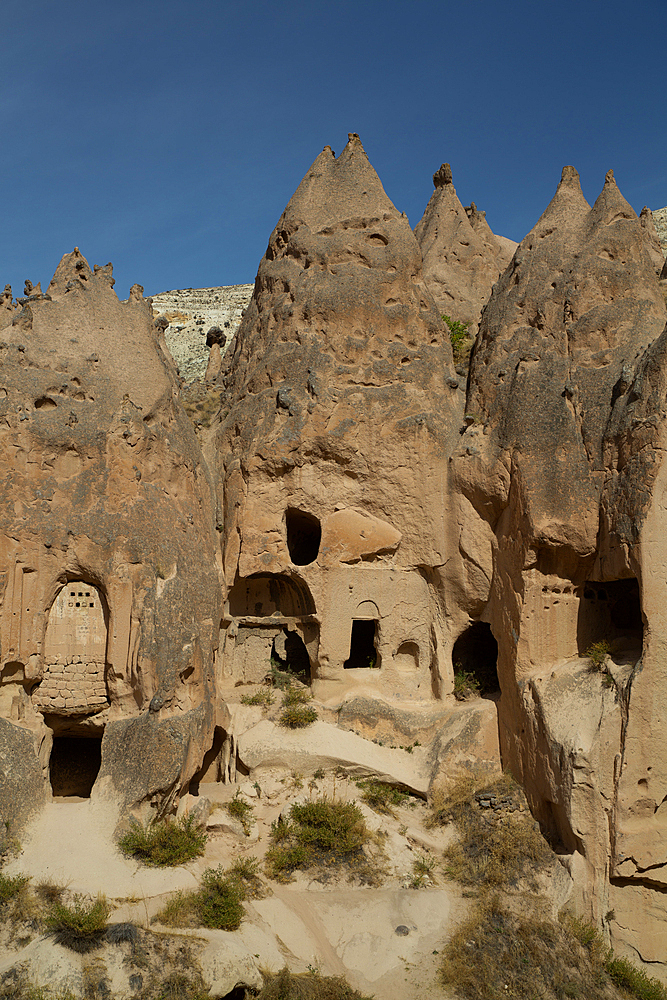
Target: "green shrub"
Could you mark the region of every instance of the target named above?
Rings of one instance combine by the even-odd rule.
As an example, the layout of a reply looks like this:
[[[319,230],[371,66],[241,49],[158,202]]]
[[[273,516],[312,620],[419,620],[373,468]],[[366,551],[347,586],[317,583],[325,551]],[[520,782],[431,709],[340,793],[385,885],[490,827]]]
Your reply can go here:
[[[25,890],[30,880],[30,876],[18,874],[20,875],[10,876],[0,872],[0,907],[22,894]]]
[[[230,931],[237,930],[244,916],[242,901],[245,897],[242,880],[231,876],[223,870],[222,865],[215,869],[206,869],[202,876],[202,885],[196,896],[196,911],[203,926]]]
[[[362,793],[362,800],[379,813],[395,816],[394,808],[403,805],[409,798],[409,792],[372,778],[355,782]]]
[[[82,895],[75,895],[71,907],[59,902],[53,904],[46,921],[47,925],[53,933],[57,942],[77,952],[85,953],[99,945],[106,930],[110,908],[105,896],[99,895],[95,900],[87,901]]]
[[[273,696],[271,688],[267,687],[263,687],[251,695],[243,695],[241,698],[241,704],[252,706],[261,706],[267,710],[273,703]]]
[[[480,684],[474,674],[465,670],[460,663],[455,664],[454,683],[454,695],[457,700],[464,701],[474,697],[478,697],[480,693]]]
[[[452,319],[447,315],[443,313],[442,318],[448,327],[455,365],[466,362],[469,358],[472,346],[472,339],[469,334],[468,330],[469,324]]]
[[[306,688],[290,684],[285,688],[281,712],[278,721],[281,726],[294,729],[307,727],[317,720],[317,711],[308,703],[312,698],[312,693]]]
[[[588,659],[590,671],[601,672],[604,670],[605,661],[611,650],[610,644],[605,640],[600,640],[589,647],[586,651],[586,655]]]
[[[636,967],[628,959],[611,957],[606,964],[606,970],[613,983],[620,988],[639,1000],[667,1000],[667,988],[657,979],[648,976],[644,970]]]
[[[195,825],[193,817],[185,817],[174,821],[169,819],[152,823],[144,826],[134,820],[128,832],[121,837],[118,843],[120,849],[124,854],[135,857],[147,865],[164,867],[181,865],[203,854],[207,838],[206,833]]]
[[[322,799],[318,801],[293,805],[288,820],[274,823],[271,832],[273,845],[266,854],[267,873],[280,881],[288,881],[292,873],[297,869],[349,866],[355,867],[364,859],[362,847],[370,839],[360,809],[353,803],[335,802]]]
[[[244,801],[241,797],[241,793],[238,789],[232,800],[226,804],[226,809],[232,817],[240,821],[246,834],[248,836],[254,822],[253,811],[252,806]]]

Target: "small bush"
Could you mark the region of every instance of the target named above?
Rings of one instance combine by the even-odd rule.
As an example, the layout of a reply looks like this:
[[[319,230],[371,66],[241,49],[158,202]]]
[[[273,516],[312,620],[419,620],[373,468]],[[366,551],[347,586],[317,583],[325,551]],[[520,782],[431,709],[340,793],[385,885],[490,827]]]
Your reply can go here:
[[[0,872],[0,906],[2,906],[10,901],[15,899],[23,893],[26,889],[30,880],[29,876],[20,874],[15,876],[10,876]]]
[[[106,930],[110,907],[105,897],[101,895],[91,902],[79,895],[75,895],[71,907],[59,902],[52,905],[46,923],[53,933],[57,942],[79,953],[85,953],[99,946]]]
[[[443,313],[442,317],[448,328],[453,352],[453,356],[455,364],[461,364],[467,361],[470,355],[473,341],[468,331],[469,324],[452,319],[447,315]]]
[[[403,805],[409,798],[409,793],[395,786],[390,785],[375,779],[365,779],[356,782],[357,786],[362,792],[362,800],[378,813],[395,816],[394,808]]]
[[[636,967],[628,959],[611,957],[606,964],[606,970],[612,982],[618,987],[639,1000],[667,1000],[667,988],[657,979],[648,976],[644,970]]]
[[[480,695],[480,683],[473,673],[466,671],[459,662],[455,665],[454,682],[454,695],[457,700],[464,701]]]
[[[265,893],[259,874],[259,861],[255,858],[238,859],[229,869],[223,870],[222,866],[204,871],[199,889],[191,892],[178,891],[168,900],[165,906],[156,916],[159,921],[169,926],[181,928],[199,926],[231,931],[237,929],[244,916],[243,901],[248,898],[261,898]]]
[[[294,729],[307,727],[317,720],[317,714],[314,708],[308,704],[312,697],[311,692],[307,688],[290,685],[285,688],[281,713],[278,720],[281,726]]]
[[[207,869],[202,876],[202,885],[196,896],[196,911],[203,926],[230,931],[237,930],[244,916],[242,901],[245,897],[242,880],[231,876],[220,866],[215,869]]]
[[[360,810],[354,803],[319,801],[293,805],[288,822],[282,821],[273,824],[271,832],[273,843],[266,856],[267,871],[273,877],[281,881],[288,881],[292,873],[297,869],[349,866],[353,867],[364,860],[362,847],[370,839]]]
[[[238,790],[232,800],[226,804],[226,809],[232,817],[240,821],[246,834],[248,836],[254,822],[253,811],[253,807],[241,798],[241,794]]]
[[[268,687],[263,687],[251,695],[243,695],[241,698],[241,704],[252,706],[261,706],[267,710],[273,703],[273,697],[272,690]]]
[[[164,867],[181,865],[203,854],[207,838],[206,833],[195,825],[194,817],[185,817],[177,820],[167,820],[151,823],[144,827],[138,822],[133,822],[130,830],[119,839],[119,848],[124,854],[135,857],[147,865]]]
[[[285,968],[280,972],[274,975],[269,974],[265,978],[265,984],[255,1000],[373,1000],[373,997],[365,997],[350,986],[343,977],[324,977],[315,972],[295,974]]]
[[[605,640],[601,640],[591,645],[585,652],[589,662],[589,670],[596,672],[603,672],[605,663],[607,657],[611,651],[611,645]]]

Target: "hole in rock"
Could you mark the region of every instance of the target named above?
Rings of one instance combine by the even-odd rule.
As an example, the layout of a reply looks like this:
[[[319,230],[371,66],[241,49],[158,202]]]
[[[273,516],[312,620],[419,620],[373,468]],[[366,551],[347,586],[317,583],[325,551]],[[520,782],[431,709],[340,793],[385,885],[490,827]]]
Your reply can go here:
[[[89,798],[100,768],[101,762],[101,736],[60,736],[54,735],[49,764],[51,786],[53,795],[59,797],[74,797]]]
[[[303,683],[307,684],[311,681],[310,660],[307,649],[300,635],[294,631],[283,631],[274,639],[271,657],[271,663],[276,666],[279,670],[292,674]]]
[[[301,510],[288,508],[285,516],[286,522],[287,544],[292,562],[296,565],[307,565],[317,560],[321,539],[321,526],[317,517]]]
[[[410,671],[418,669],[419,665],[419,648],[416,642],[412,641],[406,641],[401,643],[394,655],[394,664],[399,670]]]
[[[344,665],[344,669],[371,668],[379,666],[378,654],[376,646],[377,630],[377,621],[370,619],[353,619],[352,625],[349,656]]]
[[[636,659],[640,655],[643,642],[643,620],[639,585],[636,577],[622,580],[599,582],[587,581],[583,589],[583,597],[580,602],[577,625],[577,643],[580,656],[585,656],[589,647],[595,642],[608,641],[614,657]]]
[[[497,692],[500,688],[497,671],[498,644],[488,623],[475,621],[457,638],[452,651],[452,661],[455,673],[462,671],[472,674],[479,684],[479,690],[481,695]]]
[[[302,582],[282,575],[259,574],[245,578],[238,578],[229,592],[229,611],[232,616],[241,618],[254,617],[270,617],[275,614],[287,617],[299,617],[315,613],[314,601],[307,586]]]

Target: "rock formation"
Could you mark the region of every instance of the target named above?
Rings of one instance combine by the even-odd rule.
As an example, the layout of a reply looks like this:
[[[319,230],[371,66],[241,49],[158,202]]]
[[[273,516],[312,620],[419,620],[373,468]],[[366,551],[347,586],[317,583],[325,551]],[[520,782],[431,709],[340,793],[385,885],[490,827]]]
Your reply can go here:
[[[601,921],[605,913],[617,914],[608,927],[614,943],[633,948],[645,961],[658,961],[656,916],[662,904],[652,889],[665,851],[657,812],[650,828],[637,818],[659,811],[663,792],[648,788],[647,772],[666,774],[659,726],[648,708],[648,686],[657,695],[660,657],[653,636],[660,635],[664,584],[646,565],[645,542],[650,539],[651,567],[660,557],[649,513],[660,465],[661,401],[658,370],[667,313],[641,222],[619,192],[611,171],[592,210],[584,200],[575,169],[566,166],[556,194],[541,219],[521,243],[486,307],[472,359],[467,407],[476,420],[466,431],[455,463],[458,483],[496,535],[494,578],[488,616],[499,643],[500,733],[503,760],[524,783],[535,814],[565,857],[587,909]],[[611,652],[606,676],[591,670],[587,650],[596,642],[606,642]],[[500,496],[496,486],[498,465],[508,470],[508,489]],[[650,896],[651,918],[641,914]]]
[[[7,287],[0,297],[0,463],[0,813],[16,827],[52,793],[71,795],[86,771],[93,799],[107,796],[121,809],[208,809],[194,800],[205,775],[225,783],[277,763],[317,773],[325,764],[378,775],[425,795],[470,763],[504,764],[521,780],[536,818],[570,874],[561,886],[619,949],[662,964],[667,870],[665,687],[667,679],[663,456],[667,442],[667,311],[658,276],[660,262],[650,212],[637,217],[609,174],[593,208],[584,200],[575,168],[565,166],[557,193],[516,250],[498,241],[475,206],[461,207],[446,163],[434,176],[436,190],[415,235],[385,193],[355,133],[339,157],[326,146],[304,177],[270,237],[242,323],[223,358],[223,330],[211,330],[205,404],[216,407],[195,433],[182,408],[176,367],[164,344],[169,316],[152,317],[138,285],[124,304],[115,297],[110,265],[92,270],[77,250],[63,258],[46,293],[28,283],[18,303]],[[261,683],[278,666],[311,686],[322,716],[307,734],[288,734],[241,698],[235,687]],[[453,370],[450,339],[441,312],[478,329],[466,387]],[[492,697],[461,707],[454,699],[454,671],[483,681]],[[420,751],[368,746],[401,736]]]
[[[257,679],[281,630],[298,635],[316,691],[334,696],[353,686],[430,702],[452,684],[451,666],[442,654],[442,596],[435,582],[439,568],[452,559],[459,565],[459,525],[447,492],[447,460],[459,435],[463,395],[453,371],[449,337],[422,277],[420,250],[406,220],[391,204],[356,135],[337,159],[327,146],[310,168],[276,226],[258,272],[253,297],[237,335],[224,359],[224,413],[214,441],[224,513],[224,567],[229,593],[223,662],[236,678]]]
[[[159,293],[151,297],[153,317],[164,318],[165,342],[178,368],[180,376],[187,382],[204,377],[209,361],[209,350],[213,343],[218,344],[223,354],[237,330],[252,293],[253,286],[249,284],[198,289],[181,289]],[[212,329],[215,336],[210,336]]]
[[[99,782],[125,807],[177,795],[200,760],[214,722],[212,667],[219,599],[213,533],[214,513],[211,488],[191,426],[178,404],[174,371],[138,286],[133,287],[128,303],[120,303],[114,292],[111,265],[92,271],[77,249],[62,260],[45,295],[36,288],[14,305],[7,289],[0,324],[3,379],[0,404],[0,459],[4,470],[0,495],[0,615],[2,750],[0,757],[0,813],[17,821],[39,802],[49,787],[49,768],[73,755],[84,770],[100,768]]]
[[[449,164],[443,164],[433,177],[434,192],[414,232],[422,252],[424,280],[441,313],[461,323],[469,324],[470,334],[476,334],[482,309],[490,297],[492,287],[509,262],[517,245],[508,239],[495,237],[486,221],[484,212],[478,211],[474,203],[465,210],[456,194]]]

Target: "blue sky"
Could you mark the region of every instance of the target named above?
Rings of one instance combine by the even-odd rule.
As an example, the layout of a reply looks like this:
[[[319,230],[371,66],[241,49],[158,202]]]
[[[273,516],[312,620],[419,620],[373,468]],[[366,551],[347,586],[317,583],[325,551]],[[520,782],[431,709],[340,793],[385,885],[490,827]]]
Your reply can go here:
[[[77,245],[92,264],[113,261],[120,298],[138,281],[148,294],[170,289],[252,281],[271,231],[290,196],[324,144],[340,153],[350,130],[358,132],[391,200],[416,226],[432,191],[431,175],[444,160],[450,162],[460,199],[484,209],[493,230],[519,241],[543,211],[567,162],[577,166],[588,201],[596,199],[609,166],[634,209],[667,206],[667,129],[665,123],[667,0],[513,0],[326,0],[245,0],[109,0],[105,3],[53,0],[3,0],[0,93],[2,220],[0,227],[0,287],[8,281],[20,295],[25,277],[47,284],[61,256]]]

